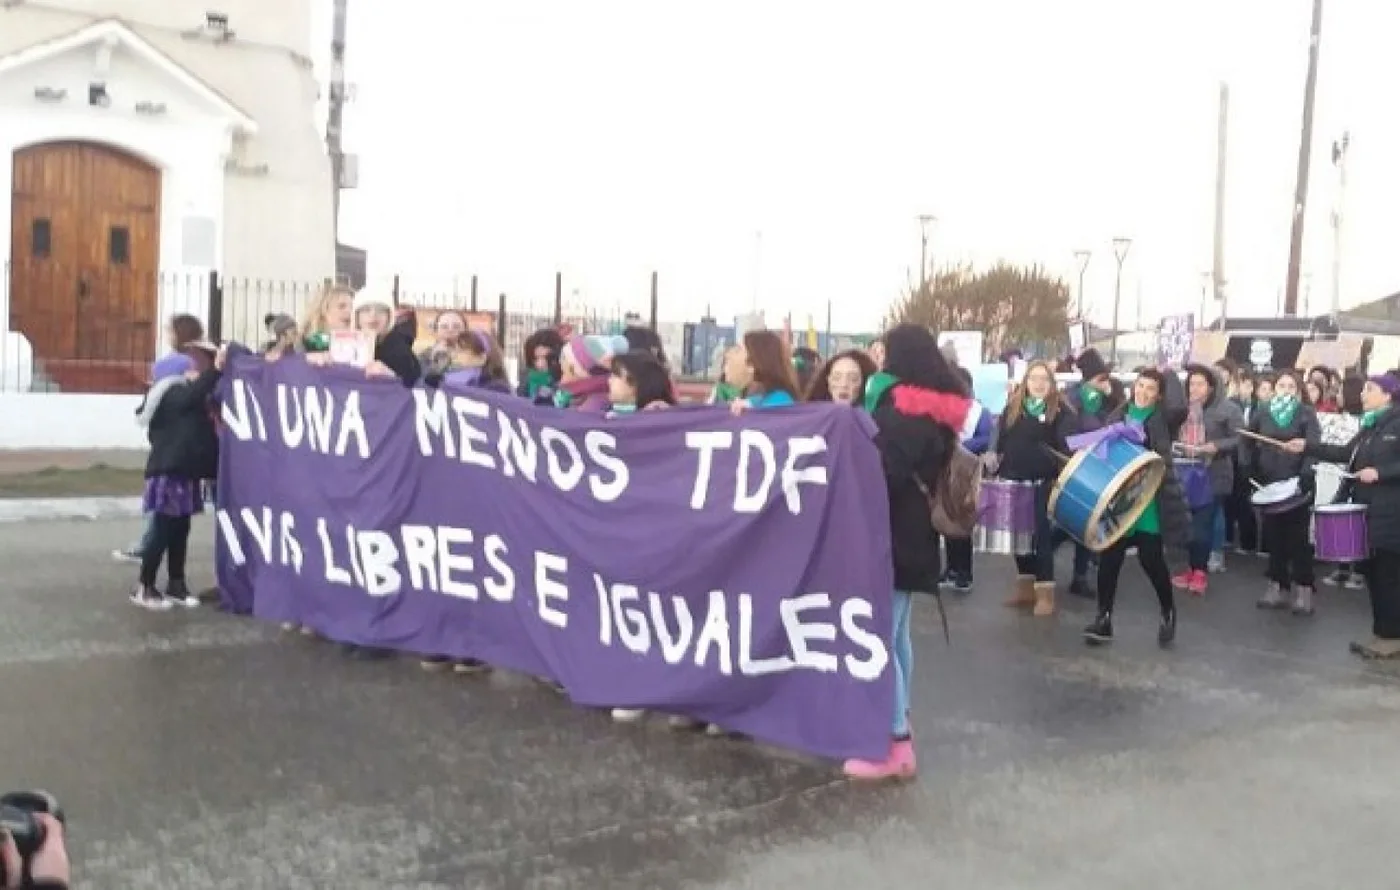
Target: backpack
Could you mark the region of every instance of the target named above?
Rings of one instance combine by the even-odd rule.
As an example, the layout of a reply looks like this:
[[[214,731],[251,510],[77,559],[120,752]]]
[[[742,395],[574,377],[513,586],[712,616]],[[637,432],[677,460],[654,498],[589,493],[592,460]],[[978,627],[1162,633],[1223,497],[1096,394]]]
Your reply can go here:
[[[956,445],[939,476],[936,492],[930,492],[923,480],[916,475],[915,482],[928,501],[933,528],[942,536],[953,538],[965,538],[970,537],[979,519],[981,485],[983,480],[983,463],[977,456],[961,445]]]

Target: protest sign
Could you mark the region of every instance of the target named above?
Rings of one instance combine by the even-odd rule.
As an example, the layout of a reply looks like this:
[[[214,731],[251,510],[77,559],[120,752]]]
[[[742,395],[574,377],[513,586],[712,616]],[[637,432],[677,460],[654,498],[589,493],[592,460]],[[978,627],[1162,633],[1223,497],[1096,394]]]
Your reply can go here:
[[[772,742],[827,756],[885,756],[894,704],[890,648],[892,571],[885,480],[867,416],[840,406],[816,405],[733,417],[721,408],[682,408],[613,419],[537,407],[512,397],[451,387],[407,390],[395,381],[366,380],[346,367],[316,368],[292,357],[278,362],[240,360],[224,381],[219,506],[220,585],[230,604],[266,619],[304,623],[334,640],[484,661],[560,681],[582,705],[640,707],[695,717]]]

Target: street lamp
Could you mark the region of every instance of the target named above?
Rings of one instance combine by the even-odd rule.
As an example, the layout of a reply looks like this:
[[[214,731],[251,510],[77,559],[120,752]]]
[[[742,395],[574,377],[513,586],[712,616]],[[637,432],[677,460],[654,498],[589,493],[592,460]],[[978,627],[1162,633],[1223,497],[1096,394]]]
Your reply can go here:
[[[917,217],[921,231],[921,240],[920,287],[921,291],[926,289],[928,278],[928,247],[931,227],[937,222],[937,217],[929,214],[924,214]]]
[[[1084,278],[1092,253],[1087,249],[1075,250],[1074,255],[1078,264],[1078,280],[1076,316],[1081,320],[1085,317]]]
[[[1116,271],[1112,327],[1112,338],[1110,364],[1116,367],[1118,351],[1119,327],[1119,319],[1121,299],[1121,278],[1123,265],[1132,243],[1132,238],[1120,237],[1113,238],[1112,245],[1117,267]]]

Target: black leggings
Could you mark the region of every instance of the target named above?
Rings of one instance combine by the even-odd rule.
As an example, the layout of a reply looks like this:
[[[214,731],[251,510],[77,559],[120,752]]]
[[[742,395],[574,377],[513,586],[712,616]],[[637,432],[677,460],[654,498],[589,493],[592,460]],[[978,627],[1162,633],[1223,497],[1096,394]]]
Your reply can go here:
[[[1285,513],[1264,516],[1265,538],[1270,544],[1267,577],[1287,592],[1294,585],[1310,588],[1314,586],[1314,549],[1309,540],[1309,523],[1313,506],[1309,503]]]
[[[170,516],[158,513],[153,516],[153,535],[151,544],[143,551],[139,580],[143,586],[150,587],[154,585],[162,559],[168,555],[167,576],[170,581],[184,581],[188,541],[191,528],[191,516]]]
[[[1163,541],[1160,535],[1136,531],[1124,537],[1099,555],[1098,584],[1098,608],[1100,613],[1111,614],[1115,605],[1117,583],[1128,549],[1136,546],[1140,563],[1156,592],[1163,615],[1174,611],[1174,600],[1170,572],[1166,561]]]

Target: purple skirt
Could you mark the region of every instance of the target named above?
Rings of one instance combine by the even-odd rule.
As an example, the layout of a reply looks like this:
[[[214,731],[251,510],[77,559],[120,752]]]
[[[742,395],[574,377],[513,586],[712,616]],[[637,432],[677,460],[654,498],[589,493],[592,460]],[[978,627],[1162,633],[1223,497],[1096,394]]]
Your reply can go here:
[[[169,476],[154,476],[146,480],[143,498],[143,508],[145,512],[177,517],[191,516],[204,511],[204,498],[199,481]]]

